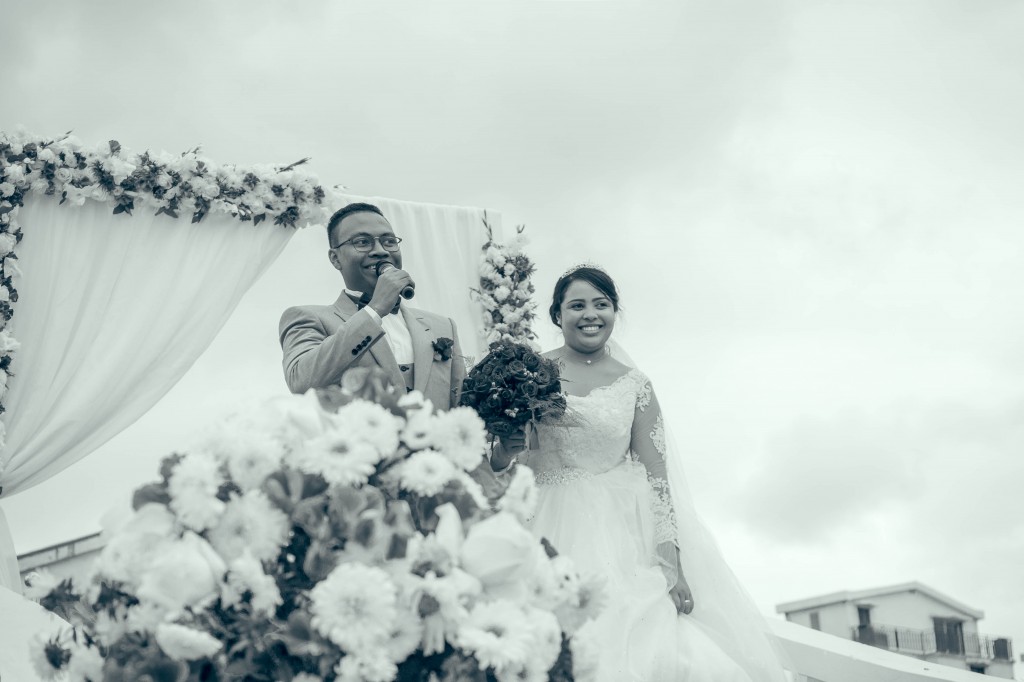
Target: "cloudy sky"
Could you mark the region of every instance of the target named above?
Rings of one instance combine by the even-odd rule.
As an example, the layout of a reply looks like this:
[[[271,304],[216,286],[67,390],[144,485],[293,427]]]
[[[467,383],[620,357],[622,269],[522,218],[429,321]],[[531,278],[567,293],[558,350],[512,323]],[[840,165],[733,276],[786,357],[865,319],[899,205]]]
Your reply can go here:
[[[356,193],[501,211],[505,225],[526,224],[542,303],[561,270],[582,259],[603,263],[621,283],[625,310],[616,335],[653,379],[686,457],[693,496],[735,570],[766,614],[778,603],[823,593],[918,580],[986,612],[983,630],[1024,641],[1024,459],[1024,322],[1024,229],[1024,126],[1024,5],[1013,0],[776,2],[730,1],[711,3],[552,2],[451,4],[223,3],[26,3],[6,8],[0,125],[56,136],[71,128],[87,144],[115,138],[131,149],[182,151],[201,144],[206,155],[222,163],[287,163],[308,155],[324,184],[344,184]],[[339,282],[325,260],[321,232],[302,232],[246,298],[210,349],[158,407],[99,451],[52,480],[3,503],[21,552],[94,531],[110,502],[155,475],[155,462],[226,411],[283,390],[275,323],[288,304],[333,301]],[[544,327],[548,347],[558,339]]]

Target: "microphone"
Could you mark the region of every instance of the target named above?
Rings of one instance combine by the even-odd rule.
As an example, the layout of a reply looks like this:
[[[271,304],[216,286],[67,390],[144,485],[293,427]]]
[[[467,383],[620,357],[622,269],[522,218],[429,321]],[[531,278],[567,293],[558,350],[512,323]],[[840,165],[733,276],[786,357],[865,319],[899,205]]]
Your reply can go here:
[[[404,299],[409,300],[413,298],[415,293],[415,285],[411,283],[404,287],[400,293]],[[397,269],[395,265],[388,261],[382,261],[376,264],[376,273],[379,278],[382,272],[389,268],[393,268]]]

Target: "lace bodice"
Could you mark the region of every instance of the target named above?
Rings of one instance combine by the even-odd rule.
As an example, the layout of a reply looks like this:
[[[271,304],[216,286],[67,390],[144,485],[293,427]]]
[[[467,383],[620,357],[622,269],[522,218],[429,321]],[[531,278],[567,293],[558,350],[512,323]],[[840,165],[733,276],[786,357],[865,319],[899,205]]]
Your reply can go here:
[[[676,543],[676,523],[666,476],[664,431],[660,409],[657,404],[649,379],[637,369],[632,369],[607,386],[598,387],[585,396],[567,396],[567,416],[558,422],[537,424],[539,450],[527,452],[522,461],[533,470],[539,485],[558,485],[600,474],[620,466],[643,466],[652,490],[652,503],[657,521],[657,541]]]
[[[632,369],[609,385],[596,388],[586,396],[567,396],[567,417],[559,422],[552,424],[542,422],[537,426],[540,451],[529,453],[526,463],[543,479],[542,472],[555,472],[565,467],[581,469],[593,474],[609,470],[627,460],[637,395],[641,382],[646,383],[646,377],[638,371]]]

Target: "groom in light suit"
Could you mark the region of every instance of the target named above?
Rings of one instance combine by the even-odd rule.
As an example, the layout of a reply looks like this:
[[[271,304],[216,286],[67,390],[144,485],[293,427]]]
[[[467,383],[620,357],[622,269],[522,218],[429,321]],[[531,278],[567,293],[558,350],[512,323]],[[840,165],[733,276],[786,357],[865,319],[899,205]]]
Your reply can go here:
[[[378,207],[364,203],[352,203],[337,211],[328,222],[329,261],[341,273],[346,286],[334,304],[289,307],[282,315],[279,328],[285,378],[291,392],[300,394],[316,388],[322,404],[329,405],[345,371],[356,366],[378,366],[386,371],[396,389],[419,390],[437,409],[446,410],[457,405],[466,369],[453,319],[408,306],[402,300],[402,292],[410,293],[414,285],[408,273],[402,270],[401,241]],[[491,498],[502,489],[488,463],[482,459],[482,466],[471,473]]]
[[[412,292],[414,285],[408,273],[402,270],[401,242],[378,207],[354,202],[337,211],[328,222],[329,261],[342,275],[346,286],[332,306],[298,306],[287,309],[281,317],[280,332],[285,378],[292,393],[303,393],[314,387],[325,401],[327,391],[338,386],[343,373],[350,368],[360,366],[378,366],[384,369],[396,388],[419,391],[439,409],[446,410],[456,405],[466,371],[454,322],[448,318],[409,306],[402,302],[402,291]]]

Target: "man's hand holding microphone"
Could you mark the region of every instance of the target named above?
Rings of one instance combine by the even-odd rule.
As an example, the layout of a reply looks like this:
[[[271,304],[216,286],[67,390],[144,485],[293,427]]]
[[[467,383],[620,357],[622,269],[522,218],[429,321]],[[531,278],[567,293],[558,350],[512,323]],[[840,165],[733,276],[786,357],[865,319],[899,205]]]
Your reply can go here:
[[[406,271],[399,269],[389,261],[381,261],[376,264],[377,278],[373,293],[368,305],[382,317],[390,314],[401,296],[407,300],[414,296],[415,284],[410,276]]]

